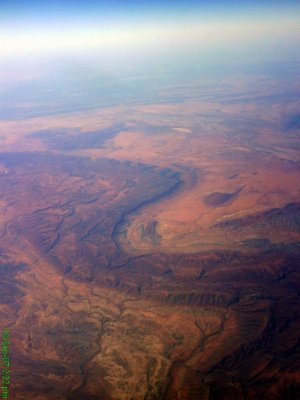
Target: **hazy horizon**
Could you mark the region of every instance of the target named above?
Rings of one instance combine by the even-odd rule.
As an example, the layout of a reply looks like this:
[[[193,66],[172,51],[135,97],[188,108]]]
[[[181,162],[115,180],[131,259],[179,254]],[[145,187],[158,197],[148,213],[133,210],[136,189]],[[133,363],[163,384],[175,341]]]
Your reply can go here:
[[[216,1],[210,2],[202,1],[172,2],[168,1],[163,4],[156,2],[115,1],[100,5],[90,1],[83,5],[66,1],[44,5],[38,1],[4,2],[0,3],[0,48],[2,63],[6,59],[29,57],[37,58],[46,57],[79,56],[95,54],[110,56],[121,53],[127,58],[148,56],[158,54],[163,57],[165,54],[177,57],[181,54],[208,57],[239,57],[246,62],[249,56],[259,59],[269,57],[276,59],[286,58],[299,60],[300,26],[299,27],[300,3],[288,1],[283,4],[279,2],[243,2],[242,6],[238,2]]]

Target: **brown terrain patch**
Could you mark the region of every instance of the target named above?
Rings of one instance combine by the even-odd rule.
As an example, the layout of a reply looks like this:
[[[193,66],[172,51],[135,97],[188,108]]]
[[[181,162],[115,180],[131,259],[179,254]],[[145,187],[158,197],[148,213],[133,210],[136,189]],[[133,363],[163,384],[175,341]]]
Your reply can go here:
[[[299,397],[300,360],[299,355],[299,325],[300,185],[298,119],[280,118],[281,102],[257,102],[253,99],[242,101],[188,100],[180,104],[156,104],[116,107],[67,115],[30,118],[19,121],[1,121],[0,193],[0,262],[0,323],[11,330],[12,394],[13,399],[60,400],[149,400],[282,399],[293,400]],[[294,115],[300,102],[292,101],[285,106],[286,115]]]

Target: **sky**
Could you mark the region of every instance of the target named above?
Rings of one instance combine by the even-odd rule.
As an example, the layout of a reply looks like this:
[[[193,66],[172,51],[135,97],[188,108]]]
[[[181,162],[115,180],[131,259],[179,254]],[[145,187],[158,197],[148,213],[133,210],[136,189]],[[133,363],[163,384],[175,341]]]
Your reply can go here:
[[[0,96],[5,104],[11,98],[13,108],[16,98],[36,93],[38,99],[41,94],[56,92],[64,95],[76,86],[77,93],[85,93],[84,104],[96,90],[109,97],[113,91],[123,97],[129,90],[139,93],[147,90],[151,91],[156,84],[166,85],[168,75],[169,84],[177,84],[190,77],[198,80],[206,74],[216,74],[220,76],[226,71],[258,71],[257,65],[265,63],[300,62],[300,1],[286,0],[222,0],[132,0],[86,1],[66,0],[39,1],[35,0],[0,0]],[[135,77],[135,90],[129,84],[131,77]],[[283,71],[281,65],[270,69]],[[148,90],[145,82],[143,76],[147,79]]]
[[[290,48],[299,43],[300,31],[300,2],[288,0],[232,1],[171,0],[157,1],[135,0],[85,1],[68,0],[54,1],[18,0],[0,0],[0,53],[2,57],[30,54],[34,55],[89,52],[97,49],[108,52],[115,51],[152,49],[164,51],[166,49],[180,52],[183,48],[192,50],[222,49],[228,47],[240,49],[244,46],[262,47],[262,43],[269,47]]]
[[[31,76],[36,65],[36,73],[51,68],[58,63],[63,63],[65,70],[69,69],[75,58],[77,65],[86,64],[83,71],[88,71],[92,64],[91,59],[105,71],[112,73],[117,70],[162,70],[162,65],[172,65],[172,69],[183,64],[185,73],[195,64],[214,65],[228,63],[243,63],[267,61],[300,61],[300,1],[286,0],[237,0],[163,0],[120,0],[98,1],[55,0],[51,1],[23,0],[0,0],[0,80],[5,81],[8,73],[18,79],[25,74]],[[27,68],[26,74],[19,72]]]

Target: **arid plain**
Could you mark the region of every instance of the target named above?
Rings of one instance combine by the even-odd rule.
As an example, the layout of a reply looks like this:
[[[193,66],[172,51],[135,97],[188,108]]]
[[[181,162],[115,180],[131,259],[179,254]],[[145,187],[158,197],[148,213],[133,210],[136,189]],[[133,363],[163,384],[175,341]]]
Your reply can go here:
[[[16,120],[9,118],[0,120],[0,223],[1,291],[0,296],[1,326],[10,328],[12,368],[11,383],[12,398],[43,400],[221,400],[299,399],[300,371],[299,341],[300,325],[299,297],[300,281],[300,120],[299,81],[236,77],[206,88],[190,86],[161,89],[161,99],[167,93],[174,101],[133,102],[115,106],[37,116],[26,113],[35,104],[23,102],[24,113]]]

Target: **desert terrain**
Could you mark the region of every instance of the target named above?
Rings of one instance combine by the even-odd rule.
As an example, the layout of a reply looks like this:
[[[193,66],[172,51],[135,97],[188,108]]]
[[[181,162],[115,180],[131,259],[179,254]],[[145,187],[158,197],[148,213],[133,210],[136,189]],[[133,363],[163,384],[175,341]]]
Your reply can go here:
[[[8,113],[0,119],[0,326],[11,330],[11,398],[18,400],[230,400],[295,400],[300,397],[299,311],[300,265],[300,122],[299,80],[263,78],[228,78],[214,86],[205,88],[189,84],[183,87],[162,88],[156,98],[81,110],[44,113],[36,113],[36,99],[21,98],[17,119]]]

